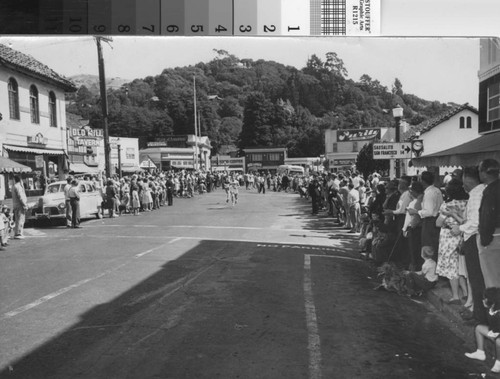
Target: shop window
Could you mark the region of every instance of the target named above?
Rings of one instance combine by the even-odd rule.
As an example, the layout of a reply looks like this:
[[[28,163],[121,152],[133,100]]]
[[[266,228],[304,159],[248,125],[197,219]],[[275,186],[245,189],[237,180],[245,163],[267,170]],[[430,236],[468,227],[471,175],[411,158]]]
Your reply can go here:
[[[472,127],[472,119],[469,115],[469,117],[467,117],[466,128],[471,129]]]
[[[39,97],[37,88],[33,85],[31,85],[30,90],[30,106],[31,122],[35,124],[39,124],[40,123],[39,110]]]
[[[53,127],[57,127],[57,117],[56,98],[55,93],[51,91],[49,94],[49,110],[50,126]]]
[[[464,117],[460,117],[459,122],[459,127],[460,129],[464,129],[465,127],[465,119]]]
[[[487,119],[488,122],[492,122],[500,119],[500,82],[491,84],[488,88],[488,98]]]
[[[10,78],[8,84],[9,109],[10,113],[10,118],[13,119],[18,120],[20,119],[19,104],[19,97],[18,86],[17,82],[14,78]]]

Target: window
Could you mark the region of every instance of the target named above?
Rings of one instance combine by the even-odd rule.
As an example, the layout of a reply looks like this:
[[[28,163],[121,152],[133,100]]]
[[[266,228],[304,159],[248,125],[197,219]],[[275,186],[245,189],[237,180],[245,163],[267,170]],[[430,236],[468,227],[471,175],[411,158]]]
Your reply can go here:
[[[30,88],[30,106],[31,122],[35,124],[39,124],[40,123],[39,112],[39,104],[38,91],[36,87],[37,86],[32,85]]]
[[[469,115],[467,118],[466,128],[471,129],[472,127],[472,119]]]
[[[278,153],[272,153],[268,154],[268,160],[271,161],[279,161],[280,159],[280,154]]]
[[[464,129],[465,127],[465,119],[464,117],[460,117],[459,122],[459,127],[460,129]]]
[[[354,142],[352,143],[353,149],[352,147],[352,152],[357,152],[358,150],[358,142]]]
[[[333,143],[332,150],[333,153],[337,153],[338,151],[338,145],[337,143]]]
[[[19,100],[18,85],[16,80],[12,78],[10,78],[8,84],[9,109],[10,113],[10,118],[13,119],[18,120],[20,119],[19,104]]]
[[[262,154],[252,154],[252,161],[256,162],[257,161],[262,161],[263,159],[263,158]]]
[[[487,121],[490,122],[495,121],[500,119],[500,82],[491,84],[488,88],[488,94]]]
[[[51,91],[49,94],[49,110],[50,126],[53,127],[57,127],[57,117],[56,98],[55,93]]]

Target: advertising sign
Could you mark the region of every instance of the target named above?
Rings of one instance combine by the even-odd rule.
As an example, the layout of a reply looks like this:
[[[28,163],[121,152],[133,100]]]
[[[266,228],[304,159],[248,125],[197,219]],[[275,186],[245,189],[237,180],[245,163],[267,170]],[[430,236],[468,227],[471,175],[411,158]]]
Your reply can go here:
[[[366,128],[362,129],[353,129],[337,130],[337,142],[360,141],[368,141],[374,139],[380,139],[381,134],[381,130],[378,128]]]
[[[384,159],[411,159],[412,155],[412,148],[411,143],[406,143],[375,143],[373,146],[373,159],[379,160]]]

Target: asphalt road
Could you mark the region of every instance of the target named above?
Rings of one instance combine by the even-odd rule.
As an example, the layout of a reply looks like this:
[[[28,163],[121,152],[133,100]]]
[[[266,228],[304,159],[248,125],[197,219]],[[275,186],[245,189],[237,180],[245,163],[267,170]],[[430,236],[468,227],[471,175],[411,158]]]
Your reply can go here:
[[[241,189],[239,203],[234,207],[227,205],[221,191],[189,199],[174,199],[174,206],[136,216],[127,215],[117,218],[85,221],[81,230],[58,227],[27,228],[25,241],[14,240],[6,251],[0,252],[0,378],[194,378],[287,378],[472,378],[488,370],[489,364],[471,362],[462,354],[474,347],[472,341],[465,341],[452,331],[447,322],[424,304],[386,292],[372,290],[377,283],[374,269],[366,261],[359,261],[354,237],[333,226],[331,218],[310,215],[310,203],[294,194],[270,193],[263,195]]]

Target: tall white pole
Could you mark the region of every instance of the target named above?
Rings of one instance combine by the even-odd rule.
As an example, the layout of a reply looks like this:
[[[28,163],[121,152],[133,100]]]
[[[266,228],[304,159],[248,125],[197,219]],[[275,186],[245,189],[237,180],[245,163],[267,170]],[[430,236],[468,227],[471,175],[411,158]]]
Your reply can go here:
[[[195,76],[193,76],[194,97],[194,130],[195,134],[194,135],[195,139],[194,160],[194,170],[196,170],[198,165],[198,161],[197,157],[198,155],[197,132],[197,108],[196,91]]]

